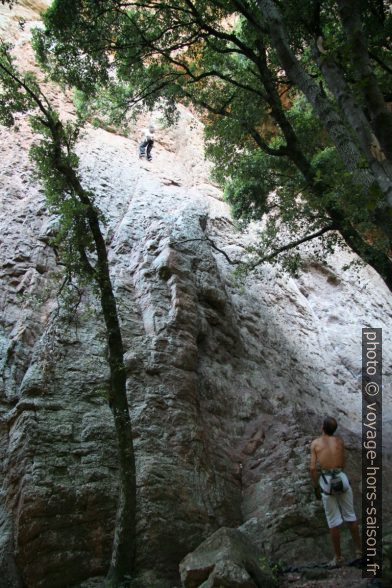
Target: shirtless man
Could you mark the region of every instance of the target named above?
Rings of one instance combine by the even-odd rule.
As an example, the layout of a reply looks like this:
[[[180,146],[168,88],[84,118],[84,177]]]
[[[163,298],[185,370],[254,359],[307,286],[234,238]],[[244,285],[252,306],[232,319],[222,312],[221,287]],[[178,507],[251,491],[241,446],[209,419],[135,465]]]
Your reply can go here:
[[[345,521],[350,530],[356,549],[356,557],[361,558],[362,554],[358,523],[354,511],[352,490],[347,477],[343,470],[345,466],[345,451],[343,439],[333,436],[337,426],[336,420],[332,417],[326,417],[323,423],[322,435],[311,443],[311,455],[310,472],[312,483],[317,499],[322,500],[334,550],[335,558],[331,563],[334,567],[343,565],[340,543],[340,525]],[[331,478],[341,478],[343,488],[343,492],[339,494],[331,494]],[[321,469],[321,475],[318,481],[317,461]]]

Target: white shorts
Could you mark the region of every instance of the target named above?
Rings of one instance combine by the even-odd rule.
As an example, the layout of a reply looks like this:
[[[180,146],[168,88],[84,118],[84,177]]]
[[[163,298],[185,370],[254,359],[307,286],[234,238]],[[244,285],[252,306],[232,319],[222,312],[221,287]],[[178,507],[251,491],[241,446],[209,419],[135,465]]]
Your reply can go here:
[[[340,494],[332,495],[322,493],[322,500],[327,521],[329,528],[338,527],[344,522],[355,522],[357,519],[354,511],[353,502],[353,493],[347,477],[345,473],[341,472],[339,475],[343,482],[343,487],[348,489]],[[330,484],[331,475],[325,474],[326,483],[321,475],[319,482],[322,491],[326,492],[330,492]]]

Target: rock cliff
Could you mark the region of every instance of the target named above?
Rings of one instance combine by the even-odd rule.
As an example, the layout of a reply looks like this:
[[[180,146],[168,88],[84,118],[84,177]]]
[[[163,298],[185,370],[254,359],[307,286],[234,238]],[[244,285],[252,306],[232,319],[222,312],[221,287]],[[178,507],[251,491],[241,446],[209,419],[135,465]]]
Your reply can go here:
[[[348,448],[348,466],[359,514],[360,509],[361,327],[384,327],[384,379],[391,375],[391,298],[382,281],[370,268],[342,270],[354,256],[339,250],[323,266],[314,261],[308,249],[305,271],[295,280],[266,265],[239,284],[226,257],[210,246],[207,237],[232,258],[238,259],[257,228],[245,235],[237,231],[219,189],[211,183],[202,147],[202,124],[182,107],[178,125],[166,129],[154,113],[158,136],[152,164],[138,162],[137,152],[138,130],[149,118],[139,120],[130,138],[88,127],[79,145],[82,175],[107,219],[106,236],[125,344],[129,394],[135,438],[138,493],[138,559],[143,585],[161,587],[179,585],[179,562],[220,527],[237,527],[273,560],[295,563],[331,556],[324,516],[308,485],[309,441],[319,432],[324,414],[335,414]],[[99,305],[92,291],[84,289],[66,306],[59,299],[63,271],[47,241],[56,230],[56,220],[47,213],[42,189],[33,176],[27,152],[33,138],[26,119],[20,118],[17,131],[0,130],[2,144],[0,260],[1,350],[0,416],[2,489],[0,496],[0,586],[55,587],[78,586],[88,578],[103,576],[109,564],[116,502],[117,462],[112,420],[107,400],[108,371]],[[27,64],[32,60],[27,35],[36,13],[27,11],[16,51]],[[390,387],[384,393],[385,470],[390,473]],[[2,6],[2,20],[16,39],[17,23]],[[390,518],[389,491],[385,488],[385,525]],[[64,115],[73,108],[65,98],[57,98]]]

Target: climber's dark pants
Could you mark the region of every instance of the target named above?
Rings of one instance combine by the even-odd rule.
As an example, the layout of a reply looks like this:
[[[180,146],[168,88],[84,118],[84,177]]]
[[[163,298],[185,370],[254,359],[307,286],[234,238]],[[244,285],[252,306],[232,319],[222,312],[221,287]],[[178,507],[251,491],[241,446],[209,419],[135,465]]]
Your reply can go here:
[[[143,157],[146,153],[147,155],[147,159],[150,160],[152,159],[151,154],[151,152],[154,142],[152,139],[147,139],[141,143],[139,147],[139,151],[140,157]]]

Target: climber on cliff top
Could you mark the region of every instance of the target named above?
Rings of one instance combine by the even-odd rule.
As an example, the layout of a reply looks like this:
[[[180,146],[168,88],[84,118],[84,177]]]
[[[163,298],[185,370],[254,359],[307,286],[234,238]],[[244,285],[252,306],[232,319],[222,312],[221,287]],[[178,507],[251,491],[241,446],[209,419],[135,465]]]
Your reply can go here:
[[[362,558],[361,542],[359,532],[359,528],[353,505],[353,493],[347,476],[343,470],[345,466],[345,449],[343,439],[333,436],[337,426],[336,420],[332,417],[326,417],[322,426],[322,435],[311,443],[311,452],[310,475],[317,500],[322,500],[335,556],[329,566],[334,567],[343,566],[344,560],[341,554],[340,541],[340,526],[344,521],[348,526],[355,545],[357,558]],[[317,472],[317,461],[321,469],[321,474],[319,480]]]
[[[139,157],[142,158],[146,155],[148,161],[152,160],[151,152],[154,142],[154,138],[155,128],[153,124],[150,124],[147,128],[143,129],[142,134],[142,140],[139,146]]]

